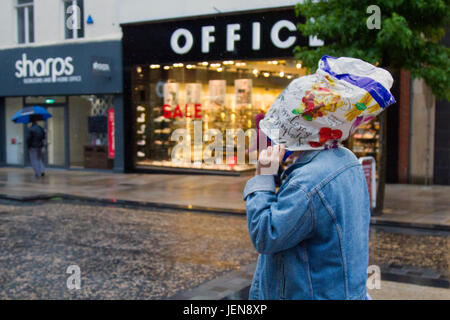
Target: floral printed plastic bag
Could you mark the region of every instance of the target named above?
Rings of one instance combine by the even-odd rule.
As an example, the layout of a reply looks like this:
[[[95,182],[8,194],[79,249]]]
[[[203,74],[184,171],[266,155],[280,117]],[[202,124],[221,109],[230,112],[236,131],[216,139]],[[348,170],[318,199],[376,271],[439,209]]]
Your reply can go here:
[[[394,82],[390,72],[359,59],[345,57],[337,58],[324,55],[319,62],[319,67],[316,73],[293,80],[280,95],[270,108],[264,119],[260,121],[260,129],[276,144],[284,143],[287,150],[316,150],[336,147],[342,141],[347,139],[356,129],[359,125],[370,121],[388,106],[396,102],[389,90]]]

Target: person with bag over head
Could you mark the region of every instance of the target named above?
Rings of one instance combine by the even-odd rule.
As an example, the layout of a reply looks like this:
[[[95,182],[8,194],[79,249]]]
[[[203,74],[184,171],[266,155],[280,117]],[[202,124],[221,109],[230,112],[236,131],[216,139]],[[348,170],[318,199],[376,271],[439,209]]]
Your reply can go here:
[[[271,141],[271,146],[260,152],[255,176],[247,182],[243,196],[246,206],[247,219],[250,238],[259,255],[249,294],[249,299],[327,299],[348,300],[369,299],[366,288],[369,248],[370,202],[366,180],[361,166],[356,156],[348,149],[342,146],[341,142],[351,136],[359,126],[372,120],[395,100],[389,91],[394,81],[390,72],[358,59],[344,57],[338,58],[324,56],[319,62],[319,67],[316,73],[293,80],[272,105],[258,126]],[[277,190],[276,181],[280,164],[289,152],[294,161],[280,176],[281,186]]]

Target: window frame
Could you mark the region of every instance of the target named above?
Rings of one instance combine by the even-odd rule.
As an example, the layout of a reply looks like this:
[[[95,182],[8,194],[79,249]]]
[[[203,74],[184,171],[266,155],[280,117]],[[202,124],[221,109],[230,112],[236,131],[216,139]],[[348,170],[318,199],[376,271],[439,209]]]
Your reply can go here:
[[[64,27],[64,39],[67,40],[72,40],[81,39],[85,37],[84,18],[84,1],[82,0],[62,0],[63,4],[63,17],[64,19],[63,23]],[[67,10],[70,6],[74,6],[74,5],[80,8],[80,28],[78,29],[74,28],[70,29],[67,26],[67,21],[68,15]],[[80,30],[81,31],[81,35],[79,35]],[[72,36],[68,37],[68,35],[69,34]],[[68,4],[67,8],[66,5],[66,4]]]
[[[34,0],[29,0],[29,2],[25,3],[19,3],[19,0],[15,0],[16,5],[15,3],[17,22],[17,40],[18,44],[25,44],[34,43]],[[19,10],[23,8],[24,10],[24,22],[23,20],[24,35],[23,42],[20,41],[19,26]],[[31,29],[30,22],[30,14],[29,9],[33,10],[33,15],[32,13],[33,19],[32,23],[33,25]],[[31,30],[33,34],[31,36]]]

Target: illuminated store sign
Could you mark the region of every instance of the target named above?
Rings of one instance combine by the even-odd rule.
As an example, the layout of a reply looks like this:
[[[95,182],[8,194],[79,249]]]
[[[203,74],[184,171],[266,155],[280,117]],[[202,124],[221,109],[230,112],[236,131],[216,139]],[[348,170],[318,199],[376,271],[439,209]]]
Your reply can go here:
[[[125,64],[172,63],[195,61],[250,59],[264,59],[274,57],[292,57],[294,48],[298,45],[303,46],[316,45],[313,40],[305,37],[297,30],[296,26],[302,19],[295,16],[294,8],[288,9],[228,15],[219,15],[212,17],[199,18],[166,22],[129,25],[122,25],[124,33],[123,39]]]
[[[241,23],[227,24],[225,28],[226,32],[226,51],[233,52],[237,44],[241,39],[241,32],[245,33],[249,32],[252,36],[251,40],[252,46],[251,44],[252,51],[261,50],[261,22],[252,22],[250,31],[241,29]],[[273,45],[274,46],[280,49],[286,49],[292,47],[296,41],[296,35],[290,35],[283,39],[279,36],[282,29],[286,29],[292,32],[296,31],[296,26],[291,20],[279,20],[270,28],[270,39]],[[170,41],[171,47],[174,52],[181,55],[189,52],[192,48],[194,44],[194,36],[190,30],[183,28],[179,28],[173,32]],[[201,27],[201,53],[210,53],[210,47],[216,42],[216,38],[214,35],[217,28],[213,25]],[[180,45],[180,40],[183,39],[183,45]]]

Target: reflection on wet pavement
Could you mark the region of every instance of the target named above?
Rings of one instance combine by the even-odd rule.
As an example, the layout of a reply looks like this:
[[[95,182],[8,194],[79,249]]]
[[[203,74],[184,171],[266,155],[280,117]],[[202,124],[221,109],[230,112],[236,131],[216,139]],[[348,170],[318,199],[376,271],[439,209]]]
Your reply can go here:
[[[28,169],[8,168],[0,168],[0,195],[26,196],[67,194],[73,196],[86,197],[98,199],[107,199],[112,198],[117,199],[180,205],[189,205],[205,207],[224,208],[234,210],[243,210],[245,206],[241,195],[248,177],[216,176],[153,174],[124,174],[105,172],[54,170],[49,171],[43,179],[35,179]]]
[[[236,211],[245,214],[245,204],[242,198],[242,192],[246,183],[250,176],[225,176],[178,174],[146,174],[130,173],[126,174],[107,172],[64,170],[49,170],[43,179],[35,179],[32,174],[31,169],[13,168],[0,168],[0,196],[28,197],[68,195],[74,197],[107,200],[111,199],[144,203],[155,203],[173,206],[192,206],[196,208],[212,208],[218,211]],[[434,226],[436,225],[450,228],[450,186],[428,186],[393,184],[387,184],[386,188],[383,215],[372,218],[376,222],[397,223]]]

